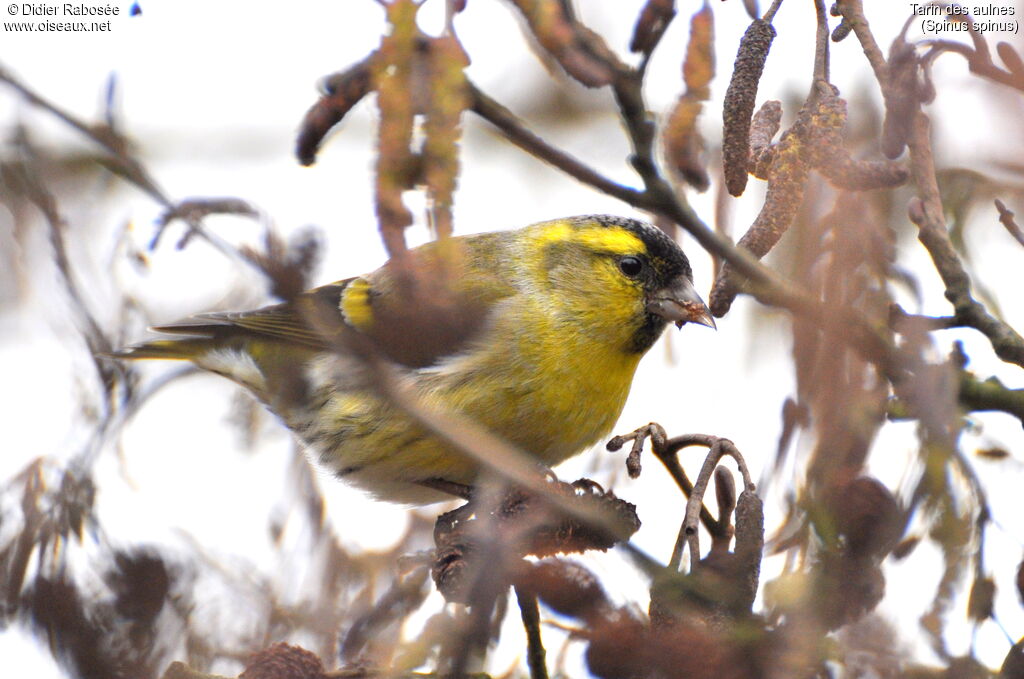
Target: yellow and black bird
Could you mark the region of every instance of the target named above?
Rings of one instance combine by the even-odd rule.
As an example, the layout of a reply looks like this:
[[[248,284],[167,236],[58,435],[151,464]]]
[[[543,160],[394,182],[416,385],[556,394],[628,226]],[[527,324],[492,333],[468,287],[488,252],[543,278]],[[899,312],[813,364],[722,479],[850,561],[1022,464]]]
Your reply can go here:
[[[386,500],[420,504],[445,499],[438,486],[474,484],[479,465],[423,429],[367,383],[360,361],[337,350],[305,311],[311,302],[337,315],[336,322],[370,341],[397,366],[424,403],[468,417],[548,465],[557,465],[610,433],[625,403],[637,365],[668,324],[692,322],[715,327],[709,311],[693,287],[691,265],[677,244],[658,228],[638,220],[601,214],[544,221],[521,229],[450,238],[410,250],[402,269],[418,271],[420,280],[434,280],[439,293],[425,302],[408,299],[398,266],[392,261],[373,272],[311,290],[286,303],[246,312],[205,314],[185,322],[154,329],[184,337],[151,341],[119,353],[124,358],[182,359],[227,377],[249,389],[287,424],[330,471]]]

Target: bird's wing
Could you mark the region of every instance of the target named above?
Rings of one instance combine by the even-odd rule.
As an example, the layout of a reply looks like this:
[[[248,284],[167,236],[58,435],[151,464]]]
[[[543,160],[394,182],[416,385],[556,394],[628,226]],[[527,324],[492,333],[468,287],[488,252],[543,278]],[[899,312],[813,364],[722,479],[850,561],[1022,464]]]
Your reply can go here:
[[[409,252],[408,266],[403,273],[391,262],[368,276],[351,281],[340,296],[338,307],[347,323],[372,339],[387,356],[398,363],[415,368],[431,366],[444,357],[459,353],[485,329],[497,302],[516,293],[509,271],[512,264],[502,249],[504,234],[482,234],[474,236],[433,242]]]
[[[214,340],[248,333],[318,350],[328,349],[330,344],[313,326],[305,316],[300,305],[294,301],[242,312],[217,312],[201,314],[189,319],[171,324],[152,327],[154,331]],[[313,297],[324,303],[332,304],[336,308],[345,289],[355,278],[326,285],[304,293],[299,297]]]
[[[324,334],[336,321],[366,336],[391,360],[413,368],[431,366],[444,357],[459,353],[483,329],[496,302],[514,293],[496,258],[473,257],[474,249],[483,244],[483,236],[474,236],[472,241],[458,239],[456,257],[433,243],[410,252],[419,278],[413,286],[403,285],[390,264],[367,276],[343,280],[307,291],[291,301],[251,311],[209,313],[178,323],[155,327],[155,331],[190,336],[179,340],[159,340],[133,348],[131,357],[189,358],[205,344],[257,339],[271,340],[314,350],[330,350],[334,342]],[[329,318],[316,315],[326,312],[340,314]]]

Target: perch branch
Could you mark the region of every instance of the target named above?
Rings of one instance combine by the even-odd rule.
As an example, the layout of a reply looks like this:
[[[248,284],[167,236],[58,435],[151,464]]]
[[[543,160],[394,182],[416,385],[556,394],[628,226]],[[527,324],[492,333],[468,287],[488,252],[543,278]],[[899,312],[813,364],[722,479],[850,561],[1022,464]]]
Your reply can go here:
[[[941,198],[938,187],[930,140],[930,120],[925,113],[918,111],[913,122],[909,144],[912,172],[919,196],[910,203],[909,217],[919,228],[919,239],[928,252],[945,286],[945,296],[954,307],[954,316],[961,325],[974,328],[987,336],[995,352],[1002,360],[1024,367],[1024,339],[1009,325],[991,315],[983,304],[972,298],[970,278],[957,254],[946,227]]]

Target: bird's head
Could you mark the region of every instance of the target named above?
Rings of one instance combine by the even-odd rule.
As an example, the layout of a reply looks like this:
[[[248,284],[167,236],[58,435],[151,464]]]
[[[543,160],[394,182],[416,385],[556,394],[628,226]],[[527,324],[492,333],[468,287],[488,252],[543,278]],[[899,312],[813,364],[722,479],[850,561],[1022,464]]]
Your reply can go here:
[[[538,254],[539,273],[550,299],[554,300],[567,322],[575,322],[595,339],[602,337],[621,346],[627,352],[642,353],[651,347],[670,321],[678,326],[691,322],[714,328],[715,324],[707,307],[694,288],[689,261],[678,245],[660,229],[643,221],[608,215],[589,215],[545,222],[530,228],[528,252]]]

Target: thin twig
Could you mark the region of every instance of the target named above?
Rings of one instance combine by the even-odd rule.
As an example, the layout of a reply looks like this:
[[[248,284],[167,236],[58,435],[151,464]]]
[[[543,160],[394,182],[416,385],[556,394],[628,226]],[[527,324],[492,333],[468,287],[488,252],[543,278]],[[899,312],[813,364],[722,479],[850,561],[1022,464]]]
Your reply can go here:
[[[762,16],[762,20],[769,23],[773,21],[775,15],[779,9],[782,3],[782,0],[774,0],[771,5]]]
[[[890,377],[898,377],[899,371],[894,348],[872,323],[853,310],[826,309],[819,301],[801,291],[758,262],[749,252],[737,247],[726,237],[710,229],[689,205],[679,200],[660,174],[649,152],[651,141],[647,139],[649,119],[639,113],[646,110],[638,89],[623,88],[619,95],[622,104],[629,109],[622,115],[628,119],[627,128],[640,137],[633,141],[635,153],[632,162],[644,180],[647,190],[640,191],[609,180],[570,155],[550,145],[524,126],[512,113],[471,84],[472,110],[499,129],[512,143],[573,177],[634,207],[661,216],[681,226],[708,252],[728,262],[750,285],[749,293],[764,304],[782,307],[796,314],[802,314],[813,320],[829,315],[849,330],[841,335],[870,360],[879,364],[883,372]]]
[[[958,400],[966,408],[971,411],[997,411],[1009,414],[1024,423],[1024,389],[1015,389],[1007,387],[994,377],[983,381],[964,371],[961,375],[958,393]]]
[[[900,333],[941,330],[962,327],[956,316],[946,316],[934,317],[907,313],[899,304],[891,303],[889,311],[889,324],[892,329]]]
[[[995,199],[995,206],[999,213],[999,220],[1010,234],[1013,237],[1022,245],[1024,245],[1024,232],[1014,219],[1014,213],[1005,206],[1000,199]]]
[[[109,155],[98,162],[110,171],[138,188],[171,214],[179,208],[172,198],[160,187],[140,161],[131,154],[129,141],[107,125],[89,125],[67,111],[57,106],[29,88],[0,65],[0,82],[5,82],[31,104],[51,114],[103,148]],[[190,232],[196,234],[217,250],[231,259],[253,265],[234,246],[204,228],[201,218],[185,219]]]
[[[621,185],[601,175],[571,155],[549,144],[531,131],[510,111],[470,83],[470,91],[473,101],[471,109],[500,130],[513,144],[580,181],[639,209],[659,214],[683,227],[710,253],[728,261],[755,286],[761,286],[764,299],[771,298],[789,302],[783,305],[793,310],[805,303],[814,303],[811,299],[800,300],[800,294],[794,289],[788,289],[774,273],[761,265],[748,253],[736,248],[728,238],[711,230],[689,206],[678,201],[670,187],[657,175],[657,169],[653,162],[645,161],[640,164],[650,176],[644,178],[646,183],[657,187],[658,195]],[[642,126],[635,120],[632,128],[638,129]]]
[[[125,177],[138,186],[155,200],[166,207],[171,207],[171,200],[155,182],[141,164],[129,154],[127,141],[107,125],[98,126],[88,125],[35,92],[25,85],[0,65],[0,82],[5,82],[31,104],[48,112],[78,131],[110,153],[113,165],[111,169]]]
[[[454,37],[456,37],[456,34],[454,24],[454,16],[459,11],[457,0],[446,0],[444,30],[444,35]]]
[[[682,554],[682,547],[684,543],[689,547],[691,572],[695,570],[700,560],[700,554],[698,534],[698,524],[703,504],[703,498],[715,470],[722,457],[730,456],[735,459],[744,483],[745,490],[753,491],[755,487],[745,461],[733,443],[727,439],[704,435],[690,435],[689,438],[699,445],[707,445],[710,449],[699,474],[694,483],[693,492],[689,496],[684,517],[670,563],[670,568],[677,570],[681,564]]]
[[[725,260],[741,275],[747,279],[751,287],[750,294],[763,303],[782,307],[813,319],[834,318],[840,325],[848,326],[848,332],[842,335],[869,360],[879,365],[883,373],[896,380],[901,373],[891,343],[862,315],[853,310],[825,308],[817,299],[803,293],[762,265],[747,250],[738,247],[723,236],[710,229],[676,193],[664,179],[654,159],[653,144],[654,127],[646,111],[641,83],[630,74],[621,75],[612,83],[622,118],[635,151],[629,160],[644,181],[645,190],[632,205],[672,220],[692,235],[708,252]]]
[[[629,204],[635,204],[641,201],[641,193],[635,189],[621,185],[603,176],[569,154],[549,144],[531,131],[509,110],[477,88],[472,83],[468,83],[472,103],[470,109],[496,127],[514,144],[534,156],[552,165],[578,180]]]
[[[540,618],[537,597],[523,592],[519,586],[514,587],[527,639],[527,662],[530,672],[531,679],[548,679],[548,674],[546,666],[546,654],[540,632]]]
[[[1019,91],[1024,91],[1024,77],[1004,70],[995,65],[987,51],[982,53],[964,44],[953,41],[938,39],[922,40],[919,44],[932,47],[923,59],[930,62],[942,54],[950,52],[961,55],[966,59],[970,72]]]
[[[860,42],[863,51],[870,64],[879,83],[884,91],[888,83],[888,70],[886,60],[871,31],[864,13],[862,0],[838,0],[838,8],[844,19],[850,26]]]
[[[643,95],[643,76],[636,72],[627,72],[618,75],[612,84],[621,119],[626,128],[632,147],[633,153],[628,160],[644,182],[646,190],[645,194],[649,196],[658,196],[675,197],[675,192],[659,170],[655,157],[655,142],[657,129],[654,121],[647,110]]]
[[[830,81],[830,36],[824,0],[814,0],[816,23],[816,35],[813,74],[812,81]]]
[[[28,201],[38,209],[46,222],[56,267],[71,302],[71,308],[83,325],[83,336],[95,361],[96,354],[112,352],[112,345],[101,325],[86,304],[82,289],[69,258],[65,234],[68,229],[67,221],[60,212],[56,200],[43,183],[39,174],[32,171],[34,164],[30,159],[31,153],[27,140],[22,139],[22,147],[25,152],[25,161],[17,167],[18,187]],[[101,376],[110,368],[109,364],[96,364],[98,371]],[[13,172],[8,176],[14,178]]]
[[[689,498],[693,491],[693,485],[679,461],[678,454],[683,448],[703,444],[686,435],[668,440],[663,427],[654,421],[627,434],[613,437],[606,446],[609,451],[616,451],[626,442],[632,440],[633,444],[627,459],[627,468],[630,478],[639,477],[641,468],[640,460],[644,442],[649,439],[652,451],[663,464],[686,498]],[[714,534],[718,523],[706,507],[702,507],[701,520],[706,530]]]
[[[977,329],[988,337],[996,354],[1005,361],[1024,367],[1024,339],[1009,325],[991,315],[983,304],[972,298],[970,278],[957,254],[946,227],[943,207],[937,181],[930,140],[930,120],[925,113],[917,111],[908,145],[910,149],[911,167],[918,191],[918,198],[909,211],[911,220],[919,227],[919,239],[927,250],[945,286],[945,296],[953,306],[957,320],[963,325]]]

